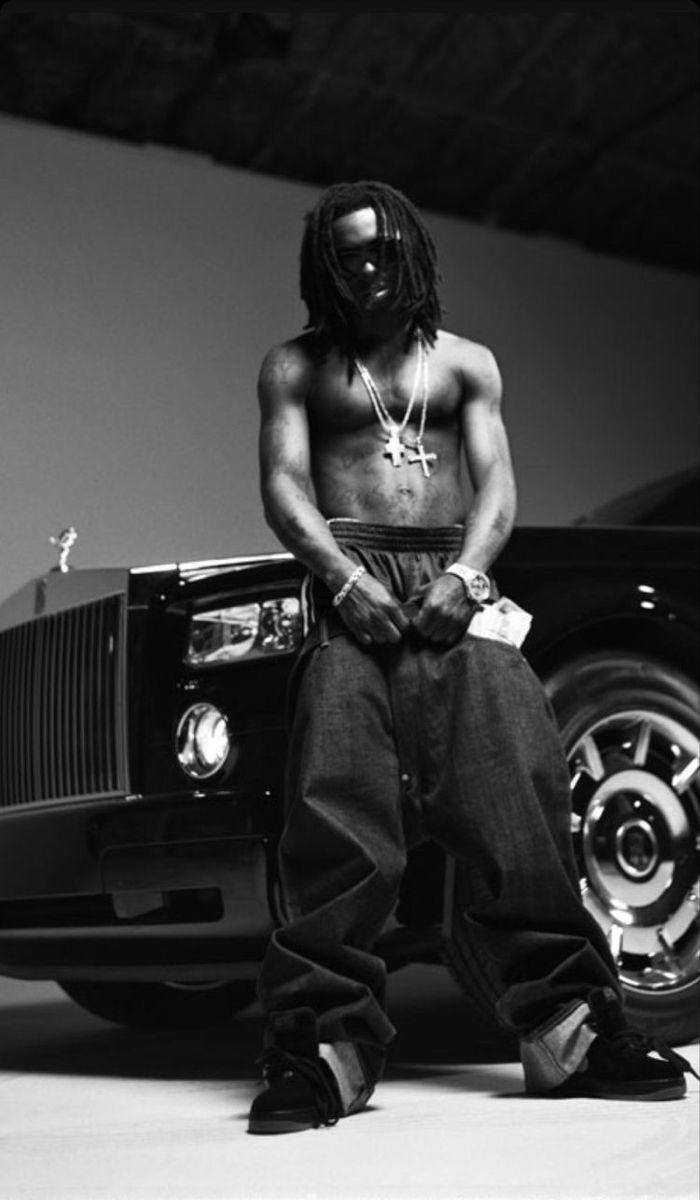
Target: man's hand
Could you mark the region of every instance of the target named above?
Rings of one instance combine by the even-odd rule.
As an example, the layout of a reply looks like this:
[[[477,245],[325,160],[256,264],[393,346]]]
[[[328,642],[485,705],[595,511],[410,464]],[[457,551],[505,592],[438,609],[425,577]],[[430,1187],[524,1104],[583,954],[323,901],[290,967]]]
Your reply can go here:
[[[422,636],[429,640],[451,645],[457,642],[464,633],[475,610],[475,605],[468,600],[464,586],[459,578],[450,574],[444,574],[438,578],[425,589],[419,614],[413,623],[415,630]]]
[[[370,574],[364,574],[358,580],[336,610],[345,624],[358,641],[365,645],[376,643],[397,643],[402,637],[410,623],[399,604],[384,585]]]

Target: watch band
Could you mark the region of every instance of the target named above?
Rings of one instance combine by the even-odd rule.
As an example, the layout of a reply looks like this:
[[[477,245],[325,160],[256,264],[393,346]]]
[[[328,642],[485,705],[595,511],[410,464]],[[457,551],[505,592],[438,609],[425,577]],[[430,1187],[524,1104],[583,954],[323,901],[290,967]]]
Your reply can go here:
[[[482,603],[490,599],[491,585],[487,575],[481,571],[456,562],[447,567],[445,573],[450,573],[460,578],[470,599],[478,603]]]

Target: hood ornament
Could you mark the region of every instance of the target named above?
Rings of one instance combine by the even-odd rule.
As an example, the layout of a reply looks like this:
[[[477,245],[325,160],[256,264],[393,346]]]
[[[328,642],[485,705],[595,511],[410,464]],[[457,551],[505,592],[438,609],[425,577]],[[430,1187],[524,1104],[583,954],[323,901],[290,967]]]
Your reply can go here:
[[[51,536],[49,539],[50,543],[59,549],[59,560],[57,569],[63,573],[67,573],[70,569],[67,562],[68,556],[72,547],[75,543],[77,539],[77,530],[72,525],[62,531],[58,536]]]

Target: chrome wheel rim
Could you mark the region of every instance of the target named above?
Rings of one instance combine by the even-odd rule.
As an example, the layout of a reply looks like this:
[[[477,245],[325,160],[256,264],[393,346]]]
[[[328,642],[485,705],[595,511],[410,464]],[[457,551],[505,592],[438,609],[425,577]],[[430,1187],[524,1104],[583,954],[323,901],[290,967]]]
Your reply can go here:
[[[571,775],[572,829],[584,904],[605,931],[624,986],[640,992],[677,992],[693,985],[700,974],[700,883],[698,879],[698,816],[700,809],[700,742],[688,726],[667,715],[637,707],[617,711],[589,724],[567,753]]]

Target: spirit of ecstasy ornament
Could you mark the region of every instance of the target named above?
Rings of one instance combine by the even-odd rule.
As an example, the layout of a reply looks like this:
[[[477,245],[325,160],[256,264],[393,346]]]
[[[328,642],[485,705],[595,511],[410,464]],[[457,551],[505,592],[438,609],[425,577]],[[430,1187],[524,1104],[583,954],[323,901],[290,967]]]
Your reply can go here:
[[[59,556],[58,569],[65,574],[70,569],[67,562],[68,556],[72,547],[75,543],[78,535],[76,530],[72,525],[62,531],[58,536],[51,536],[49,539],[50,543],[59,549]]]

